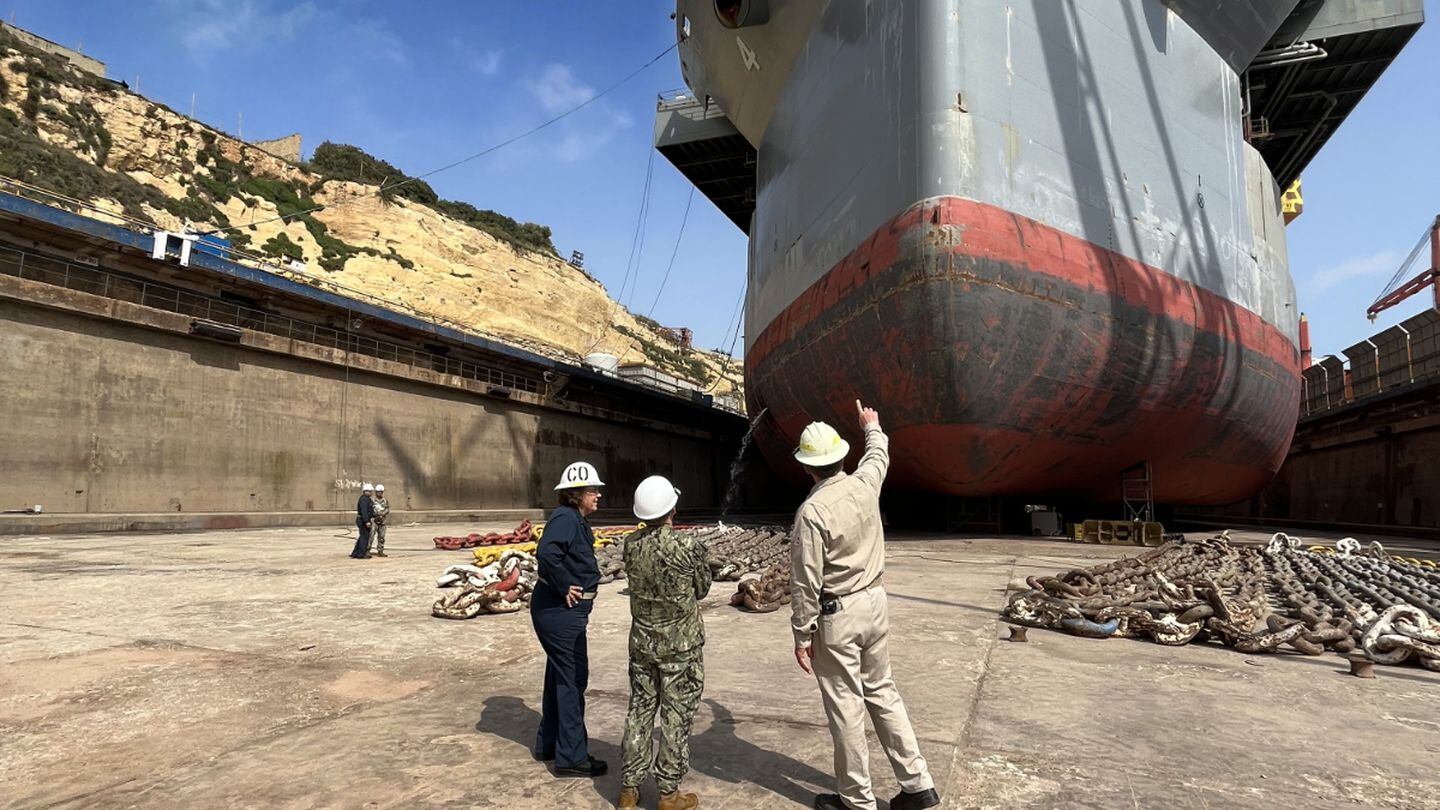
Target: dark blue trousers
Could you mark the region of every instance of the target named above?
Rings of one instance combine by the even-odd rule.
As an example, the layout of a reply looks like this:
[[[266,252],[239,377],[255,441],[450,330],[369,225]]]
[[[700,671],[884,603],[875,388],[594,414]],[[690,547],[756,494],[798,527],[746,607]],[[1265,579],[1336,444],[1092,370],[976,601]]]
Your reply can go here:
[[[564,599],[548,585],[540,584],[532,594],[531,615],[536,634],[547,657],[542,702],[541,720],[534,751],[544,757],[554,754],[556,766],[584,765],[588,760],[588,735],[584,720],[585,694],[588,684],[588,652],[586,632],[593,601],[582,601],[572,608],[567,608]]]
[[[367,527],[364,521],[357,517],[356,523],[359,536],[350,556],[355,558],[364,557],[369,553],[369,549],[371,538],[371,528]]]

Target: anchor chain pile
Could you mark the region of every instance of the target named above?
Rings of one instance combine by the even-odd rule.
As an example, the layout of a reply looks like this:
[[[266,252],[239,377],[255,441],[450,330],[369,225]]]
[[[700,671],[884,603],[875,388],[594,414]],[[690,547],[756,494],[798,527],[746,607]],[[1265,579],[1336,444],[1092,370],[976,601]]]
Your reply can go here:
[[[788,560],[773,565],[762,572],[754,572],[741,578],[736,592],[730,599],[730,605],[752,612],[763,613],[778,610],[781,606],[790,604],[790,566]]]
[[[680,526],[676,530],[695,535],[707,549],[707,563],[715,582],[732,581],[740,583],[730,604],[757,612],[770,612],[789,602],[789,569],[790,539],[788,528],[773,526],[734,526],[721,523],[711,526]],[[624,542],[622,537],[612,544],[596,550],[602,584],[624,578]]]
[[[459,589],[440,598],[432,606],[432,615],[440,618],[459,619],[473,618],[483,613],[514,613],[529,605],[531,593],[538,579],[538,566],[534,556],[524,551],[510,549],[494,562],[484,566],[464,565],[451,565],[437,581],[437,587],[445,588],[460,585]]]
[[[442,618],[470,618],[483,613],[515,612],[527,604],[537,578],[534,554],[543,524],[532,525],[526,522],[510,533],[435,539],[437,547],[448,548],[443,542],[473,542],[474,565],[451,565],[437,581],[439,587],[461,586],[459,590],[436,601],[431,613]],[[789,602],[789,570],[790,536],[787,528],[772,526],[735,526],[722,524],[677,527],[678,531],[694,534],[707,548],[707,563],[714,580],[740,583],[730,604],[756,612],[770,612]],[[644,525],[607,527],[593,530],[601,585],[624,579],[624,538]],[[503,538],[508,544],[475,543],[469,539]]]
[[[1211,639],[1245,653],[1273,652],[1284,645],[1308,655],[1319,655],[1327,649],[1346,654],[1358,648],[1375,663],[1396,664],[1411,661],[1440,672],[1440,569],[1427,562],[1389,557],[1377,543],[1361,554],[1359,543],[1346,537],[1333,552],[1302,549],[1298,540],[1277,533],[1264,548],[1231,544],[1227,532],[1210,539],[1170,541],[1141,555],[1054,576],[1026,578],[1030,589],[1013,595],[1002,614],[1010,622],[1091,637],[1148,638],[1160,644],[1178,645]]]

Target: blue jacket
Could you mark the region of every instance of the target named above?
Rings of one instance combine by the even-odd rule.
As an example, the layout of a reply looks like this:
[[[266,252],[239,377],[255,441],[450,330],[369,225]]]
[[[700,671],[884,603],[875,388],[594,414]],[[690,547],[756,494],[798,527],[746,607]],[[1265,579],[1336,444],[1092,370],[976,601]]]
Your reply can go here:
[[[362,494],[357,503],[357,517],[363,523],[367,523],[372,520],[374,506],[373,501],[369,496]]]
[[[571,585],[579,585],[585,592],[597,589],[600,576],[594,550],[594,535],[588,522],[574,507],[560,506],[552,512],[546,524],[536,552],[540,579],[547,583],[558,593],[563,595]]]

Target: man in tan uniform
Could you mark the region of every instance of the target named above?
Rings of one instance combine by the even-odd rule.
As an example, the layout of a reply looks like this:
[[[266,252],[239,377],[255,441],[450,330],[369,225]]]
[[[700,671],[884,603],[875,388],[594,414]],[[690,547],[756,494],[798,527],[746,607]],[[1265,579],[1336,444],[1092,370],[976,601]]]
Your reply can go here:
[[[888,651],[888,617],[886,596],[881,581],[884,568],[884,541],[878,497],[889,466],[888,439],[880,427],[878,413],[855,402],[865,437],[865,451],[853,475],[846,475],[842,466],[850,445],[823,421],[809,424],[794,455],[816,483],[797,513],[792,540],[792,626],[798,665],[817,679],[835,748],[835,765],[839,794],[820,794],[813,803],[816,810],[873,810],[876,806],[869,775],[865,719],[867,712],[903,791],[890,802],[891,810],[917,810],[938,805],[940,801],[891,672]]]

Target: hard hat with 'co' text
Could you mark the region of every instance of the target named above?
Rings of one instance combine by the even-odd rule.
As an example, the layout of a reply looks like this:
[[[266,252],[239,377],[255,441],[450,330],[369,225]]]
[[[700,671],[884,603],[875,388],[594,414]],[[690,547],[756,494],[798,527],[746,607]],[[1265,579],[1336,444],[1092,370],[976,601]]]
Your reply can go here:
[[[575,462],[565,468],[559,483],[553,488],[557,491],[565,489],[593,487],[601,487],[605,485],[594,466],[587,462]]]

